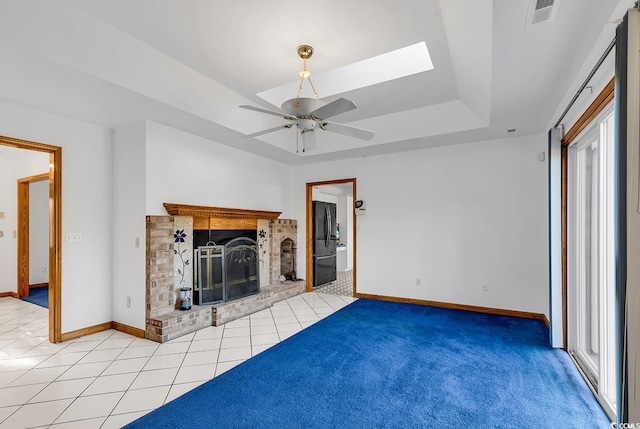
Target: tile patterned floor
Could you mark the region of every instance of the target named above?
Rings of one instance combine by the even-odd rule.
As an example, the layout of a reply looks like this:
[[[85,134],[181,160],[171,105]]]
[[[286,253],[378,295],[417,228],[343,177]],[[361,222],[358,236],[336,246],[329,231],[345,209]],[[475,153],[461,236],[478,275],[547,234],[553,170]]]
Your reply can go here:
[[[325,284],[321,285],[317,287],[313,290],[319,293],[336,295],[340,296],[353,297],[353,273],[352,269],[347,271],[337,271],[337,278],[335,281]]]
[[[112,330],[106,331],[58,344],[48,343],[48,313],[46,309],[14,298],[0,298],[0,428],[65,428],[100,429],[118,428],[243,362],[354,301],[354,298],[311,292],[283,301],[270,308],[219,327],[209,327],[164,344],[157,343]]]

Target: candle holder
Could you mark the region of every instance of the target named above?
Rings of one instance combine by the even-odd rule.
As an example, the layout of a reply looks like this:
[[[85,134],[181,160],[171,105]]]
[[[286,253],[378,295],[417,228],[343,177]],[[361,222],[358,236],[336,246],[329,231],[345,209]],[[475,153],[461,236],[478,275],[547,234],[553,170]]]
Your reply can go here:
[[[179,289],[179,294],[180,304],[179,309],[185,311],[183,310],[187,310],[191,309],[191,300],[192,288],[190,287],[183,287]]]

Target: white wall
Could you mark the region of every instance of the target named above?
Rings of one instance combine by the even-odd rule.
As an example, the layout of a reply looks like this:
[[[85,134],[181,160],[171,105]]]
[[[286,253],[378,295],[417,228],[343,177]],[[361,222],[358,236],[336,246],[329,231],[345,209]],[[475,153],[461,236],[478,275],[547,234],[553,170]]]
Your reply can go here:
[[[15,268],[16,270],[14,246],[15,241],[12,237],[13,226],[12,219],[14,211],[15,202],[12,196],[16,193],[11,191],[15,186],[12,180],[11,169],[11,162],[7,160],[0,158],[0,212],[4,213],[4,218],[0,218],[0,230],[3,236],[0,239],[0,292],[16,292]]]
[[[0,135],[40,142],[62,147],[63,174],[62,211],[62,233],[79,232],[83,234],[83,241],[79,243],[62,243],[62,329],[63,333],[112,320],[111,303],[112,264],[111,260],[112,204],[112,178],[111,174],[112,156],[111,132],[105,128],[0,100]]]
[[[35,284],[48,283],[49,278],[49,181],[45,180],[29,184],[29,284]],[[47,167],[43,172],[48,171]]]
[[[49,172],[49,154],[43,152],[24,150],[29,155],[12,162],[11,165],[13,180],[14,195],[17,191],[17,180],[23,178],[43,174]],[[14,212],[17,207],[17,199],[14,199]]]
[[[148,215],[166,215],[163,202],[247,209],[277,211],[283,212],[280,218],[293,218],[292,191],[293,167],[270,160],[165,126],[147,121],[146,192],[146,207]]]
[[[349,270],[353,269],[353,249],[354,249],[352,237],[353,237],[354,225],[354,199],[352,195],[347,195],[345,199],[346,217],[346,229],[342,228],[344,232],[341,232],[341,234],[346,235],[347,245],[347,269]]]
[[[145,329],[145,280],[146,254],[145,193],[146,184],[145,177],[146,167],[145,162],[146,126],[144,122],[140,122],[114,131],[113,142],[113,289],[112,294],[113,320],[140,329]],[[131,305],[127,307],[128,297]]]
[[[347,212],[353,210],[353,205],[348,206],[347,198],[349,198],[345,195],[337,196],[338,202],[336,208],[337,213],[336,214],[337,218],[336,220],[340,228],[340,236],[339,240],[340,244],[346,245],[350,244],[349,237],[347,233]]]
[[[49,166],[49,155],[45,153],[32,151],[24,151],[28,154],[24,157],[14,161],[0,160],[0,212],[5,212],[5,218],[0,220],[0,230],[4,231],[4,235],[0,240],[0,292],[17,292],[17,240],[12,233],[17,230],[17,180],[23,178],[48,172]],[[46,256],[48,259],[48,237],[44,244],[46,248]]]
[[[305,182],[357,177],[357,198],[367,200],[367,215],[357,217],[357,291],[362,293],[429,300],[548,314],[547,185],[547,164],[538,160],[538,153],[547,150],[547,135],[534,135],[524,137],[482,142],[299,167],[295,169],[295,208],[300,240],[305,241]],[[305,247],[299,245],[298,272],[305,272]],[[488,282],[489,291],[481,291],[482,282]],[[416,278],[421,278],[422,286],[416,287]]]

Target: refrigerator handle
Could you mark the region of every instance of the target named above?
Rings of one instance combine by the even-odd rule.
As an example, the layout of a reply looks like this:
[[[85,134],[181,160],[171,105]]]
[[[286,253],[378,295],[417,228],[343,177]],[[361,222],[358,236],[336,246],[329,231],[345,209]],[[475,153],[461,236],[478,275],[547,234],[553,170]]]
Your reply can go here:
[[[330,234],[330,211],[328,206],[325,206],[325,246],[329,246],[328,245]]]

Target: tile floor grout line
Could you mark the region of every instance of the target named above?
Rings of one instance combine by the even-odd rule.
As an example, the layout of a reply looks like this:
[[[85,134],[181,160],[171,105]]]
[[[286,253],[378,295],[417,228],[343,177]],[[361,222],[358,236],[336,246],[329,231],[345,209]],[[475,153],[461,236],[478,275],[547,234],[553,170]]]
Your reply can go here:
[[[79,399],[83,397],[97,396],[102,394],[99,394],[82,396],[83,393],[92,386],[94,382],[98,380],[102,375],[117,359],[128,347],[128,346],[123,349],[121,353],[113,359],[111,361],[105,368],[105,369],[96,376],[93,376],[94,380],[74,398],[70,403],[53,421],[51,425],[55,424],[58,418],[65,412]],[[92,350],[87,352],[85,356],[94,351],[103,343],[115,334],[115,332],[108,337],[107,337],[98,344]],[[108,362],[106,361],[99,361],[97,362],[91,362],[87,364],[93,363]],[[131,385],[126,389],[124,390],[125,394],[128,391]],[[119,403],[122,398],[122,396],[114,407],[115,408]],[[89,420],[87,419],[80,419],[75,421]],[[119,391],[114,392],[107,392],[110,393],[118,393]],[[63,423],[69,423],[67,422],[60,422]],[[90,376],[85,378],[91,378]],[[120,375],[118,374],[112,374],[115,375]],[[109,376],[108,374],[104,377]],[[102,417],[101,415],[97,417]]]
[[[97,376],[95,378],[83,391],[72,400],[69,404],[53,421],[49,426],[50,426],[56,423],[57,420],[80,398],[82,397],[82,393],[83,393],[104,373],[111,364],[117,360],[117,355],[116,358],[113,359],[110,364],[106,366],[104,370]],[[101,346],[99,345],[101,344],[113,335],[113,333],[108,337],[107,337],[99,344],[93,349],[89,352],[88,351],[87,355],[92,352],[91,351],[95,351],[97,347]],[[126,351],[126,346],[119,355],[118,353],[118,356],[124,352],[125,349]],[[77,421],[86,420],[88,419],[86,419],[82,419],[80,420]],[[95,396],[93,395],[86,395],[89,396]],[[66,422],[60,422],[63,423],[68,423]],[[114,392],[109,392],[112,393]],[[114,408],[115,410],[115,405]]]
[[[167,392],[165,395],[162,405],[164,405],[167,401],[168,395],[170,394],[171,390],[174,385],[176,379],[182,368],[187,355],[190,348],[192,344],[195,339],[196,334],[194,331],[193,337],[189,341],[189,345],[187,348],[180,364],[177,368],[176,374],[175,374]],[[215,372],[214,370],[214,374],[215,376]]]
[[[31,397],[23,404],[22,404],[12,413],[5,419],[0,422],[0,424],[2,424],[8,419],[15,414],[21,409],[27,405],[28,405],[29,401],[39,394],[39,393],[47,387],[50,383],[49,384],[41,389]]]
[[[220,344],[217,350],[216,355],[216,368],[214,371],[214,378],[218,376],[218,368],[221,350],[222,340],[224,338],[224,334],[227,328],[226,324],[222,324],[222,331],[220,339]]]
[[[81,397],[86,397],[110,394],[117,394],[121,395],[105,416],[91,416],[87,414],[85,418],[72,421],[79,421],[95,419],[103,419],[101,425],[103,427],[116,416],[132,414],[132,420],[154,408],[147,409],[149,403],[142,402],[135,407],[143,407],[143,410],[134,411],[114,412],[124,399],[127,393],[144,389],[144,387],[137,389],[132,387],[142,374],[153,369],[144,370],[153,357],[169,356],[177,353],[156,354],[163,351],[161,345],[157,345],[150,353],[148,349],[140,353],[130,352],[131,356],[118,359],[128,352],[138,347],[147,346],[144,342],[140,342],[135,339],[130,340],[125,347],[118,347],[114,345],[120,345],[117,340],[123,340],[133,338],[112,330],[108,334],[96,341],[87,350],[71,351],[66,353],[77,353],[82,355],[71,365],[58,365],[59,362],[67,362],[62,358],[56,363],[42,368],[38,367],[54,356],[63,356],[63,350],[75,343],[79,344],[83,342],[93,341],[91,335],[84,337],[86,341],[71,341],[63,348],[44,349],[33,352],[33,349],[45,345],[45,340],[36,345],[16,351],[12,358],[0,362],[0,366],[6,365],[7,361],[20,359],[23,353],[38,353],[43,359],[10,382],[11,383],[37,369],[50,369],[62,366],[69,366],[61,373],[56,375],[53,380],[43,383],[43,387],[34,395],[30,395],[27,402],[55,383],[87,379],[89,384],[79,392],[74,392],[70,398],[56,398],[46,401],[36,402],[32,404],[36,406],[60,400],[69,400],[69,405],[48,424],[53,424]],[[323,318],[355,300],[350,297],[335,297],[338,301],[328,298],[332,295],[311,292],[313,293],[299,295],[283,301],[276,307],[269,307],[268,311],[258,317],[245,316],[245,321],[240,325],[249,324],[245,334],[227,338],[247,338],[249,345],[250,357],[220,362],[222,351],[222,342],[231,331],[227,331],[228,325],[224,325],[220,327],[210,327],[217,330],[200,339],[205,340],[215,340],[211,349],[209,360],[194,359],[195,365],[185,366],[190,349],[199,341],[197,333],[193,333],[191,337],[183,341],[178,341],[173,344],[187,343],[185,352],[179,352],[182,356],[178,365],[169,367],[175,369],[175,375],[168,381],[160,386],[154,386],[168,389],[165,395],[163,404],[167,402],[170,396],[177,397],[197,386],[207,382],[220,375],[221,363],[225,372],[247,360],[252,358],[312,325]],[[104,361],[89,362],[85,364],[104,363],[104,368],[97,373],[85,377],[82,371],[77,372],[82,376],[78,378],[71,378],[65,381],[59,379],[72,368],[81,366],[78,362],[93,352],[100,350],[111,350],[117,348],[121,350],[112,357]],[[125,387],[114,385],[115,391],[81,396],[99,380],[106,380],[106,377],[118,376],[131,373],[133,378]],[[215,364],[213,376],[206,376],[207,380],[187,381],[183,383],[176,383],[181,370],[192,367]],[[143,361],[139,370],[124,373],[106,374],[113,365],[117,363],[139,358]],[[15,343],[21,339],[30,337],[26,332],[20,332],[18,328],[13,328],[14,333],[9,335],[18,337],[4,346],[0,346],[0,351],[8,345]],[[9,303],[12,299],[4,300],[0,299],[0,314],[16,303]],[[22,410],[26,403],[16,404],[17,408],[2,421],[4,422]],[[233,346],[226,349],[232,349],[240,347],[241,340],[232,340],[227,343]],[[299,318],[305,319],[304,314],[314,315],[315,319],[307,322],[301,322]],[[27,413],[23,411],[17,418],[28,420]],[[106,347],[110,341],[114,341],[112,348],[106,348],[99,349],[99,347]],[[16,364],[15,371],[3,371],[12,372],[22,371]],[[200,378],[197,371],[193,369],[195,378]],[[266,335],[270,337],[258,340],[260,335]],[[267,344],[256,344],[265,340]],[[123,418],[118,418],[119,422],[124,422]],[[31,332],[36,332],[43,329],[39,328]],[[189,380],[189,373],[184,380]],[[29,343],[29,340],[18,344]],[[178,388],[183,384],[190,385]],[[283,322],[276,322],[277,318]],[[24,305],[16,309],[20,310]],[[28,314],[24,310],[22,314]],[[39,335],[36,333],[32,338]],[[76,359],[71,357],[70,361]],[[333,307],[330,302],[334,303]],[[168,350],[173,351],[170,347]]]

